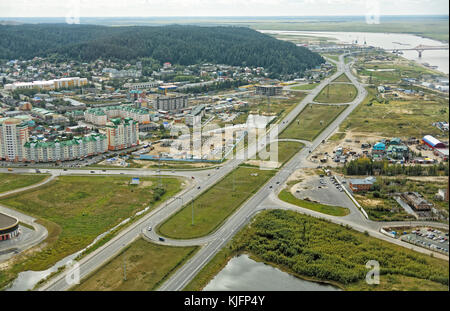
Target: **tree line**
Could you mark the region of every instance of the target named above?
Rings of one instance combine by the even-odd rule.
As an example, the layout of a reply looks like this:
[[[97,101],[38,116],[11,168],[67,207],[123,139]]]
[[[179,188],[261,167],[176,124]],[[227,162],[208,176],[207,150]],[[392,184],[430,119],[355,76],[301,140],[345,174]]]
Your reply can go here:
[[[30,59],[36,56],[44,56],[57,55],[60,60],[76,59],[82,61],[92,61],[98,59],[125,60],[129,61],[144,58],[153,58],[161,63],[169,61],[173,64],[190,65],[206,62],[236,66],[263,67],[269,72],[280,74],[289,74],[300,73],[317,66],[325,61],[322,57],[304,47],[299,47],[290,42],[278,40],[270,36],[245,27],[207,27],[182,25],[157,26],[111,27],[90,25],[42,24],[32,25],[0,25],[0,59]]]
[[[430,165],[423,165],[417,164],[413,165],[395,164],[390,164],[388,160],[378,161],[374,161],[369,158],[362,158],[350,161],[344,166],[344,174],[349,175],[376,175],[374,174],[390,176],[402,175],[413,176],[439,176],[443,175],[448,176],[449,172],[449,168],[448,163],[442,163]]]

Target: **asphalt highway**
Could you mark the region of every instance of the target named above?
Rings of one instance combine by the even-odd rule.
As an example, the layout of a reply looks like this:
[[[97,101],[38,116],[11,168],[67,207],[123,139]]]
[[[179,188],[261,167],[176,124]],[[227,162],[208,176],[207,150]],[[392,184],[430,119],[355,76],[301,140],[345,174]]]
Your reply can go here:
[[[336,222],[343,221],[356,228],[368,232],[377,237],[405,246],[406,243],[389,238],[379,233],[377,225],[367,221],[357,209],[352,209],[350,214],[340,219],[293,206],[279,200],[276,195],[290,175],[296,170],[308,166],[305,161],[309,154],[328,138],[347,116],[362,102],[366,95],[366,91],[352,74],[349,65],[344,65],[343,55],[337,65],[337,72],[324,80],[314,89],[282,120],[271,127],[269,133],[278,125],[278,133],[288,126],[296,117],[320,92],[325,86],[340,75],[345,72],[358,91],[358,95],[347,107],[314,141],[309,143],[287,163],[281,168],[277,174],[250,198],[213,233],[201,238],[189,240],[175,240],[165,238],[165,241],[159,241],[159,235],[153,230],[149,231],[148,227],[155,227],[166,220],[191,200],[213,185],[243,162],[245,159],[230,159],[219,168],[191,171],[164,171],[160,173],[169,176],[180,176],[185,177],[190,181],[190,185],[177,196],[171,199],[158,208],[152,211],[119,233],[107,243],[79,261],[81,279],[90,274],[119,252],[127,245],[140,236],[154,243],[178,246],[201,245],[201,249],[185,264],[174,273],[159,289],[168,291],[179,290],[183,289],[204,266],[241,228],[247,224],[254,215],[262,210],[277,208],[294,210],[317,217],[326,218]],[[71,286],[65,282],[65,274],[63,273],[47,281],[39,290],[67,290]],[[124,174],[137,176],[158,175],[158,172],[150,170],[121,170],[105,170],[93,169],[94,174]],[[86,170],[56,170],[42,170],[49,171],[53,174],[92,174]],[[258,150],[265,148],[265,144],[261,145],[250,144],[247,150],[254,150],[248,154],[249,158]],[[20,172],[18,168],[14,171]]]

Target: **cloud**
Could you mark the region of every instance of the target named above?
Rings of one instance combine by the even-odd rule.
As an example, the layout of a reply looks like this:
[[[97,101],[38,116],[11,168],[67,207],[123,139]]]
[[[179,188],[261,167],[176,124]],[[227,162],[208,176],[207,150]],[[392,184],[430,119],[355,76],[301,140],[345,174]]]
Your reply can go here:
[[[378,1],[382,15],[418,14],[441,14],[448,11],[448,0],[312,0],[94,0],[70,0],[66,1],[52,0],[0,0],[0,16],[12,17],[17,16],[65,16],[69,10],[79,9],[81,16],[265,16],[341,15],[365,15],[368,1]]]

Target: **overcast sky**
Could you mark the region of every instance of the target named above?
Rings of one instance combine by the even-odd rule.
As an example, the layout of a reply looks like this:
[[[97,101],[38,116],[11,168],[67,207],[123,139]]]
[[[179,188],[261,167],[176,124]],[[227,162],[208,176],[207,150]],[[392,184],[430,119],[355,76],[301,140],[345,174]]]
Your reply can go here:
[[[415,15],[448,14],[449,8],[448,0],[0,0],[0,17],[62,17],[72,14],[88,17],[112,16],[141,16],[150,17],[173,16],[299,16],[348,15],[364,15],[378,5],[380,15]],[[368,3],[373,7],[370,9]]]

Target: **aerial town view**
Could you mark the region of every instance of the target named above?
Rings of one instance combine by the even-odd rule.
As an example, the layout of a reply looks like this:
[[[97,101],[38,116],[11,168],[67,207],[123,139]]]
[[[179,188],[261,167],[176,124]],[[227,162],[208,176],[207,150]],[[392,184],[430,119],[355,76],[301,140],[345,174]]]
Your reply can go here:
[[[0,295],[32,291],[149,292],[181,292],[173,310],[269,309],[271,292],[321,292],[324,296],[343,291],[380,292],[405,291],[447,292],[449,288],[449,30],[448,1],[270,0],[236,1],[152,1],[0,1]],[[222,296],[228,292],[242,292],[241,296]]]

